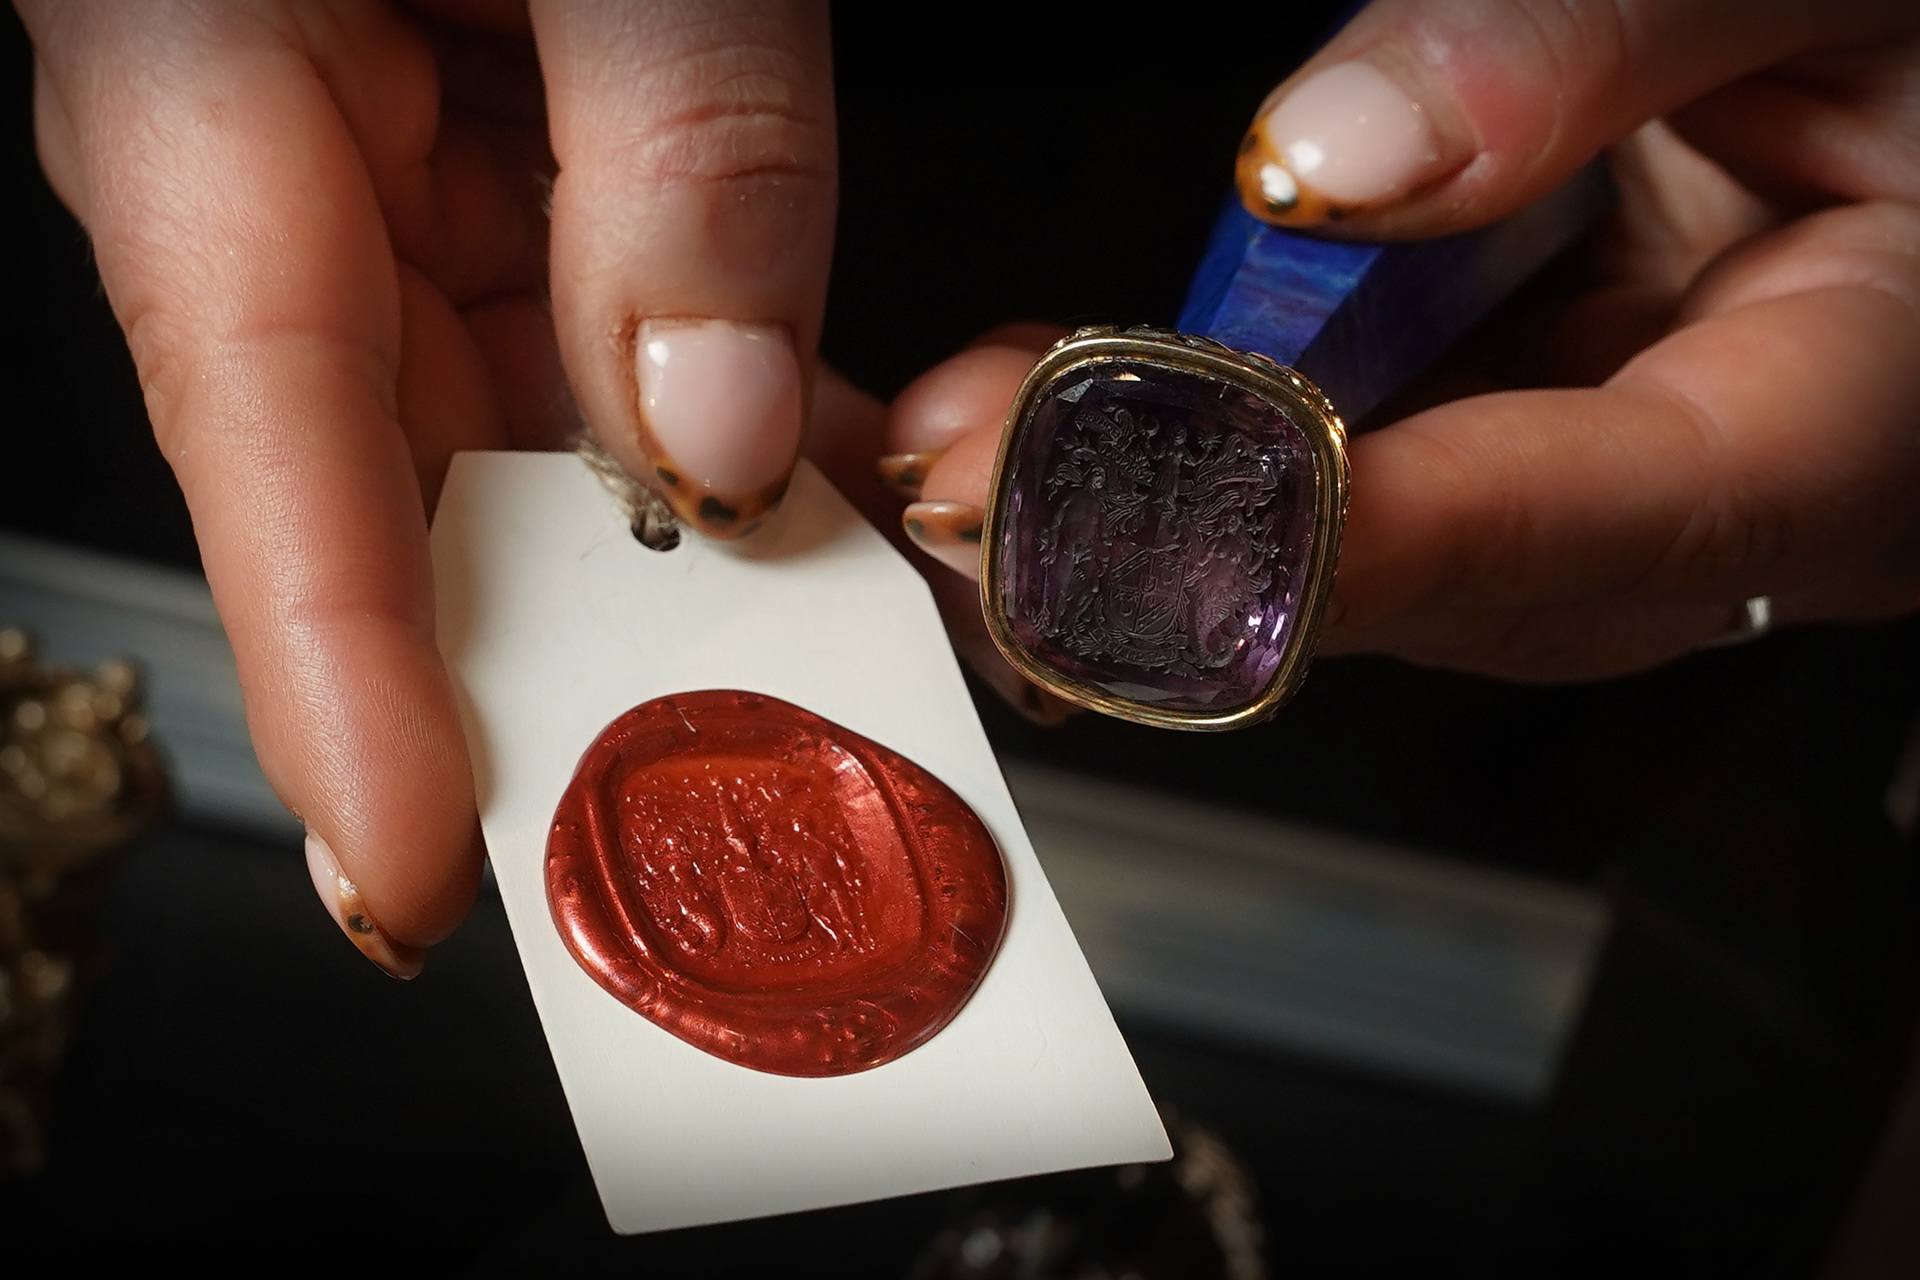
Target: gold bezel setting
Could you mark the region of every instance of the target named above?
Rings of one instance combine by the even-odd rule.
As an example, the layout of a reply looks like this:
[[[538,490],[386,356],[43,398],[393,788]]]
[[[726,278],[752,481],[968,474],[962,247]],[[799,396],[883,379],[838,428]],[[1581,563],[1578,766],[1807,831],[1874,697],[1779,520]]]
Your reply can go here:
[[[1070,703],[1111,716],[1163,728],[1208,731],[1238,728],[1270,718],[1298,687],[1310,665],[1335,572],[1348,499],[1348,469],[1345,428],[1326,396],[1300,374],[1264,356],[1240,352],[1203,338],[1157,329],[1108,328],[1080,329],[1046,352],[1026,377],[1009,411],[994,469],[984,521],[981,598],[989,632],[998,649],[1025,679]],[[1007,568],[1001,545],[1010,470],[1047,388],[1070,372],[1113,361],[1144,362],[1225,382],[1277,406],[1307,437],[1315,463],[1313,538],[1296,616],[1273,676],[1250,701],[1226,711],[1181,711],[1123,698],[1058,670],[1037,658],[1018,640],[1004,611],[1002,577]]]

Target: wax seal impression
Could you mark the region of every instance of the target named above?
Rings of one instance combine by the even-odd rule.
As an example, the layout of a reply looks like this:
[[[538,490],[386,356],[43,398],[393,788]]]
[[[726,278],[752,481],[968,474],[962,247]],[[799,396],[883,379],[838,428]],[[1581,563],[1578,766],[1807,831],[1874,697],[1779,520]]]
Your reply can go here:
[[[830,1076],[865,1070],[893,1060],[927,1041],[954,1017],[980,983],[1004,933],[1008,892],[1003,861],[985,825],[951,789],[908,759],[798,706],[754,693],[709,689],[652,700],[617,717],[587,750],[557,809],[547,847],[546,886],[554,921],[574,958],[609,994],[670,1033],[708,1053],[749,1068],[793,1076]]]

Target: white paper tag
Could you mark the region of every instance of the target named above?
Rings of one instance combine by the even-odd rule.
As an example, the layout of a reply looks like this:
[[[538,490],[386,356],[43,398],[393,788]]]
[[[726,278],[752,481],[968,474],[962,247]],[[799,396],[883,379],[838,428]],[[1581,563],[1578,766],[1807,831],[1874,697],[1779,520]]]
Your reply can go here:
[[[719,548],[692,537],[664,554],[639,545],[597,477],[568,454],[468,453],[453,460],[432,532],[440,643],[461,692],[485,841],[538,1011],[610,1224],[625,1234],[810,1209],[1050,1171],[1169,1158],[1169,1147],[1154,1107],[1036,859],[980,725],[924,581],[807,463],[799,467],[779,520],[737,548]],[[763,693],[794,703],[903,754],[948,784],[986,822],[1006,862],[1010,909],[1003,944],[979,987],[952,1022],[921,1047],[870,1071],[815,1080],[766,1074],[714,1057],[668,1033],[610,996],[572,958],[551,918],[542,871],[550,823],[582,753],[618,714],[658,696],[715,687]]]

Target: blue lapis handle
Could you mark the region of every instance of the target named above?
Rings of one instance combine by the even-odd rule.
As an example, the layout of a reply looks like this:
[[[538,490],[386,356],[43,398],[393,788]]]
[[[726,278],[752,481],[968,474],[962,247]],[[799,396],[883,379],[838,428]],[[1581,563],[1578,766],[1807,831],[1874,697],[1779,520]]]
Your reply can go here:
[[[1325,240],[1268,226],[1254,218],[1230,196],[1191,284],[1178,327],[1241,350],[1262,353],[1296,369],[1320,386],[1349,425],[1361,424],[1375,407],[1426,368],[1516,289],[1592,228],[1613,203],[1614,189],[1603,162],[1595,162],[1554,193],[1506,219],[1476,231],[1428,240],[1380,243]]]

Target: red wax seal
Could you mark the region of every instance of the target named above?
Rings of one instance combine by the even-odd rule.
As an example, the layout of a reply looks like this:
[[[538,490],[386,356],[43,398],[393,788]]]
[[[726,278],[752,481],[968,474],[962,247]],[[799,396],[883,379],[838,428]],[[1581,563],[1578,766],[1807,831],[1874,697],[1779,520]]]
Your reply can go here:
[[[952,790],[908,759],[797,706],[752,693],[714,690],[672,695],[642,704],[617,718],[588,750],[558,807],[548,843],[546,874],[550,909],[569,950],[602,987],[649,1020],[709,1053],[753,1069],[796,1076],[834,1076],[878,1066],[921,1045],[951,1019],[978,985],[1004,932],[1007,892],[1003,863],[985,825]]]

